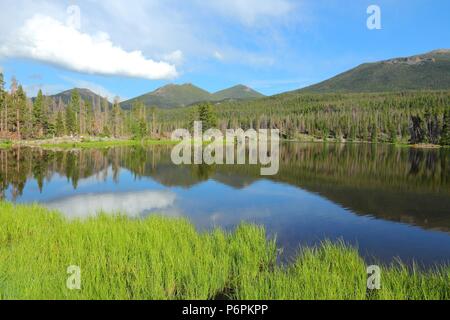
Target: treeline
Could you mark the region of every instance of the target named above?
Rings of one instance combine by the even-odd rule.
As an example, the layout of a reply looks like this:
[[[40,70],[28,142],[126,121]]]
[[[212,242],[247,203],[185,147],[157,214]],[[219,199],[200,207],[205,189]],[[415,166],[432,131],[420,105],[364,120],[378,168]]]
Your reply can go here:
[[[70,135],[75,136],[143,137],[169,137],[172,131],[178,128],[192,128],[193,120],[204,120],[204,128],[215,126],[222,130],[229,128],[279,129],[286,139],[311,138],[331,141],[361,141],[401,143],[425,143],[450,145],[450,91],[415,91],[392,93],[330,94],[310,94],[288,93],[256,100],[222,102],[214,105],[210,104],[171,109],[162,109],[146,106],[141,102],[136,102],[130,110],[123,110],[117,98],[111,105],[106,98],[82,99],[77,91],[73,90],[70,101],[66,104],[60,99],[56,100],[43,96],[40,90],[35,100],[28,99],[22,87],[13,78],[9,92],[4,89],[3,77],[0,73],[0,134],[2,138],[17,139],[30,139]]]
[[[72,92],[70,101],[66,104],[61,98],[57,100],[44,96],[40,89],[36,98],[32,99],[27,98],[25,91],[14,77],[11,81],[10,91],[5,90],[3,75],[0,73],[0,138],[17,140],[24,139],[35,139],[68,136],[96,136],[141,138],[147,136],[156,136],[160,134],[160,130],[157,126],[156,119],[156,108],[149,110],[141,103],[134,104],[132,110],[122,110],[117,97],[112,105],[106,98],[83,99],[75,88]]]
[[[306,135],[311,138],[335,141],[360,141],[401,143],[428,143],[450,145],[450,91],[412,91],[395,93],[327,94],[309,94],[289,93],[257,100],[240,102],[224,102],[214,106],[218,125],[220,129],[233,128],[276,128],[280,130],[284,138],[296,139]],[[163,130],[169,132],[175,128],[189,126],[188,117],[197,106],[165,110],[161,111],[160,120],[163,124]]]

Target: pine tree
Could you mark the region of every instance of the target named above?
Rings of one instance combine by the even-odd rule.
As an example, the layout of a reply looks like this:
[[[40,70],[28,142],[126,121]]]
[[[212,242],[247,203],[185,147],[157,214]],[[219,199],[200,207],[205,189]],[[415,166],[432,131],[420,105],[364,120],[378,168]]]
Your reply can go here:
[[[212,106],[210,103],[204,103],[198,106],[198,115],[199,121],[203,122],[202,123],[203,130],[208,130],[208,129],[217,127],[217,119]]]
[[[378,142],[379,130],[378,125],[375,123],[373,123],[371,128],[370,139],[372,143],[376,143]]]
[[[50,120],[51,114],[49,106],[52,100],[51,99],[44,96],[42,108],[42,114],[41,119],[43,131],[44,136],[45,135],[50,134],[54,134],[54,126],[51,122]]]
[[[444,115],[444,121],[441,135],[440,144],[443,145],[450,145],[450,108],[447,108],[447,109]]]
[[[26,95],[21,85],[19,85],[16,94],[15,105],[13,106],[15,110],[15,118],[16,132],[18,139],[22,139],[22,138],[26,137],[27,133],[25,129],[25,126],[27,122],[27,100]]]
[[[85,109],[86,123],[85,127],[86,133],[90,135],[94,133],[95,124],[94,119],[94,109],[92,103],[88,100],[86,100],[84,106],[85,104]]]
[[[135,139],[141,139],[147,135],[147,126],[146,119],[145,106],[142,102],[138,102],[133,105],[132,109],[131,120],[131,130]]]
[[[389,142],[394,143],[398,142],[397,141],[397,131],[394,123],[393,122],[389,122],[388,129],[389,138]]]
[[[75,88],[72,92],[71,100],[66,110],[66,129],[68,134],[72,135],[77,133],[78,126],[77,125],[77,115],[76,110],[79,110],[80,106],[80,98],[77,90]]]
[[[64,123],[63,114],[61,110],[60,110],[57,115],[55,123],[55,134],[60,137],[64,135],[65,133],[65,127]]]
[[[422,119],[418,116],[412,116],[411,118],[410,137],[411,135],[410,142],[410,143],[415,144],[424,142],[425,135],[422,126]]]
[[[33,107],[33,123],[35,135],[39,137],[43,135],[43,110],[44,98],[41,90],[39,90],[38,94],[34,102]]]

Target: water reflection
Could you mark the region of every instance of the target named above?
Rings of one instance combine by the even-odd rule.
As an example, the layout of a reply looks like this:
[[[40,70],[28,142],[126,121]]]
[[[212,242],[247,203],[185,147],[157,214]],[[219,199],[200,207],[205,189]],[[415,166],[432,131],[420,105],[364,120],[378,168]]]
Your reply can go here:
[[[85,217],[99,211],[120,211],[132,217],[145,216],[154,212],[171,215],[185,215],[201,229],[216,226],[232,229],[243,220],[264,224],[271,234],[276,234],[281,245],[289,252],[294,252],[300,244],[314,244],[326,238],[341,238],[360,247],[362,254],[388,260],[397,255],[406,261],[414,259],[427,263],[450,260],[450,153],[449,149],[421,150],[382,145],[354,144],[311,144],[289,143],[282,145],[279,174],[272,177],[260,177],[260,167],[250,165],[228,166],[185,165],[175,167],[170,161],[170,147],[126,147],[98,150],[53,151],[38,149],[26,149],[0,150],[0,190],[3,197],[16,202],[40,202],[49,207],[58,209],[72,217]]]
[[[52,209],[56,209],[62,212],[69,217],[82,217],[93,216],[100,212],[111,214],[118,213],[127,215],[131,217],[136,217],[153,212],[157,210],[161,211],[172,207],[175,201],[176,195],[169,191],[141,191],[137,192],[98,193],[75,195],[48,202],[46,206]]]

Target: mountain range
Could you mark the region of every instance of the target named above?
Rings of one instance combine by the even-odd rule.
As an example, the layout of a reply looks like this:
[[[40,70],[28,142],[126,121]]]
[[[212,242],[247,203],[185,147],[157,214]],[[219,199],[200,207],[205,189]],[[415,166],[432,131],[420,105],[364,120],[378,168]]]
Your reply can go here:
[[[298,90],[296,92],[314,92],[319,93],[342,92],[378,92],[393,91],[416,90],[443,90],[450,89],[450,49],[440,49],[424,54],[407,57],[398,58],[372,63],[366,63],[323,82]]]
[[[407,57],[396,58],[378,62],[363,64],[330,79],[308,87],[290,92],[302,94],[300,93],[365,92],[376,92],[418,90],[450,90],[450,49],[440,49],[423,54]],[[239,85],[213,93],[207,91],[192,84],[188,83],[179,85],[175,84],[168,84],[153,91],[120,103],[123,109],[130,109],[135,102],[140,101],[149,107],[153,106],[161,108],[171,108],[187,106],[201,102],[210,102],[217,103],[223,101],[256,99],[265,97],[264,95],[244,85]],[[92,101],[101,97],[88,89],[77,89],[82,99]],[[57,100],[61,98],[66,105],[70,101],[71,89],[50,97]]]
[[[212,94],[207,91],[192,84],[184,84],[180,85],[172,84],[168,84],[153,91],[120,103],[123,109],[130,109],[135,102],[142,101],[147,107],[154,106],[161,108],[168,108],[181,107],[203,102],[216,102],[234,100],[242,100],[255,99],[264,97],[264,95],[244,85],[237,85],[227,89],[222,90]],[[81,99],[93,102],[99,99],[103,99],[101,96],[86,88],[75,88],[78,92]],[[72,89],[50,96],[55,102],[60,100],[66,104],[70,102]]]
[[[146,106],[154,106],[162,108],[169,108],[186,106],[201,102],[217,102],[227,100],[236,100],[255,99],[265,97],[262,94],[244,85],[239,85],[223,90],[211,94],[211,93],[192,84],[189,83],[180,85],[170,84],[157,89],[151,92],[129,100],[122,102],[121,105],[123,109],[130,109],[135,102],[139,101],[143,102]]]

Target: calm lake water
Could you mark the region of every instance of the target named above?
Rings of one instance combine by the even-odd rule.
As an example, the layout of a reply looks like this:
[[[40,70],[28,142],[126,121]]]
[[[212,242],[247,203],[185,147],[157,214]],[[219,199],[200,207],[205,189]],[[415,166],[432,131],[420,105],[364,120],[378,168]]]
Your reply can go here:
[[[284,256],[287,260],[303,245],[315,245],[326,239],[341,239],[358,247],[362,255],[369,261],[391,262],[396,256],[409,263],[413,260],[428,266],[438,263],[450,263],[450,150],[419,150],[383,145],[349,144],[314,144],[286,143],[281,146],[280,172],[274,177],[260,177],[260,166],[209,166],[205,165],[175,166],[170,161],[170,147],[123,147],[100,150],[48,151],[39,149],[26,149],[0,150],[0,180],[3,198],[20,203],[38,202],[50,208],[58,209],[71,218],[95,215],[99,210],[120,211],[135,219],[156,213],[175,217],[186,216],[202,231],[218,226],[231,230],[243,221],[265,225],[270,236],[276,235],[279,247],[284,248]]]

